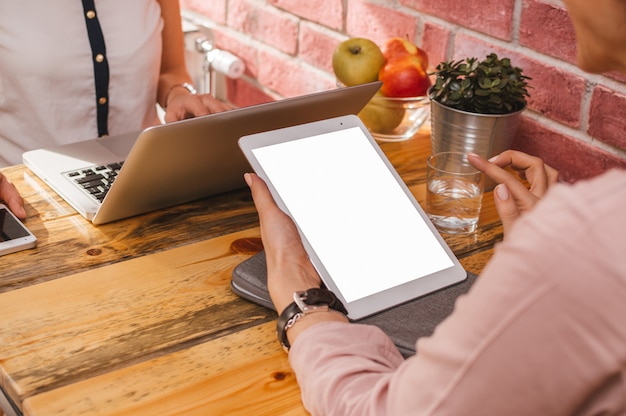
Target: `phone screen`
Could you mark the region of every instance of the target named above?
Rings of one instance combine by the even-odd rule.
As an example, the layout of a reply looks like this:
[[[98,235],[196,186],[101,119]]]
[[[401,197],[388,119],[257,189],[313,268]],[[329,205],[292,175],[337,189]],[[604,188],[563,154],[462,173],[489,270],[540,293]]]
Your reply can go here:
[[[16,239],[26,237],[30,235],[21,223],[5,208],[1,206],[0,211],[0,242],[10,241]]]

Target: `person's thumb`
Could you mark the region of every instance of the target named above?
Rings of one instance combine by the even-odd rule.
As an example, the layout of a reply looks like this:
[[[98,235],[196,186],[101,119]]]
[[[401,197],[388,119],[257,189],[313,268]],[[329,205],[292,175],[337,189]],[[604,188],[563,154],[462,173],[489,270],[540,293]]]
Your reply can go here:
[[[520,214],[518,208],[507,187],[505,184],[498,184],[494,190],[494,199],[497,212],[502,222],[505,235],[510,229],[513,223],[519,218]]]
[[[26,213],[25,209],[23,205],[23,200],[20,198],[12,198],[11,200],[7,201],[7,204],[9,208],[18,218],[22,220],[26,219]]]

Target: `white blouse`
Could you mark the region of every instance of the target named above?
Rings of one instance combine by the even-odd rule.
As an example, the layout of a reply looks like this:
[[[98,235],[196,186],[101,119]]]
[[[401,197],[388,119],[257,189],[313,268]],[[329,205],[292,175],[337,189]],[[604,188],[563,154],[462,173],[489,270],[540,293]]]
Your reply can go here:
[[[21,156],[24,151],[41,147],[90,139],[98,136],[93,59],[81,0],[56,0],[51,2],[36,0],[0,0],[0,167],[22,163]],[[109,68],[108,133],[114,135],[138,130],[159,123],[156,111],[156,98],[162,48],[161,33],[163,25],[159,3],[155,0],[95,0],[96,12],[104,37]]]

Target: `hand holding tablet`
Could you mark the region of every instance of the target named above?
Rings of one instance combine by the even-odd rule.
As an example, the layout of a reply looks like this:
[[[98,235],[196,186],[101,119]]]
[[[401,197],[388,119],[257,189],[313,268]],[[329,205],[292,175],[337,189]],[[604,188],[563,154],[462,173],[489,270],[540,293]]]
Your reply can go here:
[[[359,319],[466,279],[466,273],[365,127],[356,116],[346,116],[243,137],[238,142],[256,173],[266,182],[278,206],[294,220],[312,262],[327,287],[335,293],[346,307],[350,319]]]

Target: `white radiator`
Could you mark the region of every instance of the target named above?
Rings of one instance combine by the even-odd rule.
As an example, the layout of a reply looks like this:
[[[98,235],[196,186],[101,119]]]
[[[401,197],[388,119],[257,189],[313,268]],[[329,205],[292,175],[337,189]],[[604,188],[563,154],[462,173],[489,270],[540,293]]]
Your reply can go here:
[[[183,29],[185,36],[186,60],[187,68],[199,93],[209,93],[219,99],[227,100],[227,88],[226,77],[234,79],[241,77],[245,69],[245,65],[241,59],[228,51],[218,49],[214,47],[214,37],[208,22],[200,16],[195,13],[182,10]]]

